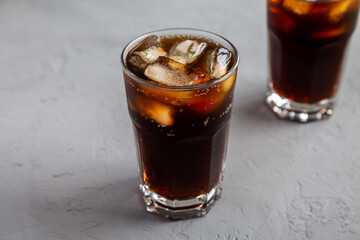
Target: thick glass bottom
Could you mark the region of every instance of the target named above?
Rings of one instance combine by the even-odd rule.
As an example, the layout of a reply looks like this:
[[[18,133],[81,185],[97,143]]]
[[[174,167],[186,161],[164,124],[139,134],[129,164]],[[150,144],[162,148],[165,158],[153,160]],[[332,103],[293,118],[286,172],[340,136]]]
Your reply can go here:
[[[326,99],[319,102],[309,104],[296,102],[286,98],[282,97],[275,92],[271,84],[269,84],[266,100],[267,104],[274,113],[280,118],[292,120],[302,122],[307,122],[326,119],[326,118],[330,117],[333,113],[334,102],[334,98]]]
[[[149,188],[146,184],[140,184],[140,190],[142,191],[147,211],[152,212],[167,218],[174,220],[180,220],[203,216],[207,214],[211,207],[215,202],[221,195],[222,190],[221,181],[217,186],[212,189],[209,193],[201,195],[195,198],[183,200],[171,200],[163,197],[153,192]]]

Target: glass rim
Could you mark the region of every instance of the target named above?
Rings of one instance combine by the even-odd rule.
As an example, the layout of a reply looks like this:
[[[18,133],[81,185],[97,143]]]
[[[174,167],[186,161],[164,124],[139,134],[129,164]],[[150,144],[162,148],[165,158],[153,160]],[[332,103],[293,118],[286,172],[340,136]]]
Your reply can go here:
[[[211,87],[224,81],[230,77],[235,71],[238,67],[240,60],[238,52],[235,46],[228,40],[222,36],[218,34],[208,31],[200,29],[192,28],[165,28],[148,32],[141,35],[133,39],[126,45],[122,51],[121,56],[121,63],[124,71],[135,81],[146,86],[153,88],[165,90],[178,91],[188,91],[199,90]],[[184,35],[195,36],[206,37],[216,42],[219,42],[212,38],[201,35],[201,33],[210,35],[220,39],[228,44],[232,48],[231,51],[235,56],[235,62],[231,68],[227,72],[227,73],[220,77],[204,83],[194,85],[186,86],[172,86],[162,85],[137,76],[128,69],[125,62],[126,57],[125,54],[127,52],[138,43],[141,41],[138,41],[144,39],[148,36],[162,32],[167,32],[176,31],[182,31]],[[195,35],[197,31],[200,34]],[[194,33],[188,33],[192,31]],[[173,35],[172,33],[168,35]]]

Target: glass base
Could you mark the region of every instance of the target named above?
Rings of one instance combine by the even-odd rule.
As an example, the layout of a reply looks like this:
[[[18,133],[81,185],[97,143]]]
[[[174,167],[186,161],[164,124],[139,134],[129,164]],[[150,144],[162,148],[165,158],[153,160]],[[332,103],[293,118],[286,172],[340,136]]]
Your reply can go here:
[[[163,197],[153,192],[149,189],[147,185],[140,184],[140,190],[142,191],[147,211],[152,212],[167,218],[174,220],[180,220],[203,216],[207,214],[211,207],[217,199],[221,196],[222,188],[220,183],[215,187],[207,194],[203,194],[197,197],[192,199],[182,200],[170,200]]]
[[[286,98],[282,97],[275,92],[270,83],[269,88],[267,94],[266,103],[275,114],[280,118],[292,120],[302,122],[308,122],[318,120],[322,120],[330,117],[333,113],[334,102],[334,98],[326,99],[316,103],[309,104],[292,101]]]

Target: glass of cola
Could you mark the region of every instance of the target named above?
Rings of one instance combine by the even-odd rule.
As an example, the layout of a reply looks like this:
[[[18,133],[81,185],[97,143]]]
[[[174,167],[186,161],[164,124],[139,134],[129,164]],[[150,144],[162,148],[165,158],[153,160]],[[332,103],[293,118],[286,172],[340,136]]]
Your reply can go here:
[[[226,39],[218,35],[204,31],[192,29],[165,29],[144,34],[130,42],[124,49],[121,57],[129,114],[133,124],[140,175],[140,189],[143,195],[147,210],[171,219],[184,219],[205,215],[215,200],[219,198],[221,193],[224,168],[236,76],[239,60],[236,48]]]
[[[344,61],[347,45],[356,25],[359,8],[359,0],[267,0],[270,75],[269,90],[267,96],[267,103],[270,107],[279,117],[302,122],[307,122],[313,120],[320,120],[332,115]]]

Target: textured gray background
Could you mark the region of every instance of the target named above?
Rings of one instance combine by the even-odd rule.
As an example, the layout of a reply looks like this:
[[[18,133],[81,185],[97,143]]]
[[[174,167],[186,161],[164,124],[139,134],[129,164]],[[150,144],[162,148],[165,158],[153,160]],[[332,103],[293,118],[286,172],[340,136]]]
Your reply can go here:
[[[135,0],[129,1],[61,0],[0,0],[0,240],[83,240],[87,239],[110,240],[128,239],[265,240],[356,240],[360,239],[360,107],[360,34],[358,30],[354,36],[335,115],[327,121],[308,124],[300,124],[278,120],[264,105],[266,78],[266,55],[265,0],[247,1],[243,0],[219,1],[196,0],[186,1]],[[127,113],[121,67],[119,60],[121,51],[128,41],[145,32],[161,28],[181,26],[201,28],[221,34],[234,43],[241,54],[241,60],[235,98],[223,196],[206,217],[191,220],[172,222],[146,212],[138,192],[138,175],[130,120]]]

